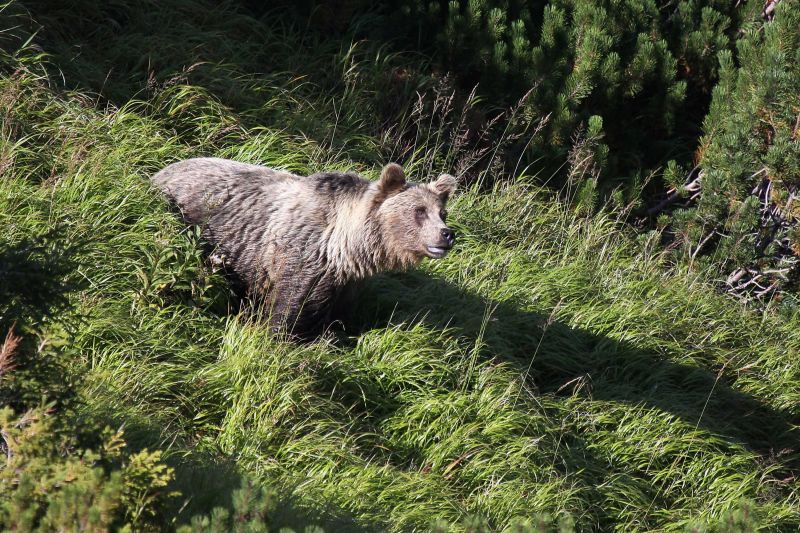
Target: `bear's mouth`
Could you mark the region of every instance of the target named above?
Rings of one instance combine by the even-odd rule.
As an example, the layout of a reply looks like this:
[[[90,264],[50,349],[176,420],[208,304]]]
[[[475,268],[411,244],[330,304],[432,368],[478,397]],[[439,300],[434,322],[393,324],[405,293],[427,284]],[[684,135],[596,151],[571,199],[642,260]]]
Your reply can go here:
[[[427,246],[427,250],[429,257],[438,259],[439,258],[443,258],[450,251],[450,247],[434,246]]]

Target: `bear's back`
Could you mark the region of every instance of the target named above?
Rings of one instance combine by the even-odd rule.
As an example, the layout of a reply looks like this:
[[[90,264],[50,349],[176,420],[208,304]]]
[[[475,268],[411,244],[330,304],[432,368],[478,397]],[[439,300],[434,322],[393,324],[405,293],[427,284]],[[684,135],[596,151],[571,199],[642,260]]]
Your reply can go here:
[[[150,178],[154,185],[179,207],[186,221],[192,224],[205,224],[213,214],[221,209],[228,211],[235,211],[242,208],[247,204],[252,208],[252,203],[269,195],[269,189],[279,189],[290,181],[301,179],[299,176],[265,167],[218,158],[194,158],[171,164]]]
[[[328,252],[328,240],[341,238],[333,228],[337,218],[349,218],[353,213],[353,206],[361,201],[370,183],[353,173],[324,172],[305,177],[264,167],[217,158],[196,158],[174,163],[153,176],[152,181],[180,210],[187,223],[202,226],[204,239],[215,256],[222,257],[227,268],[235,273],[245,287],[251,288],[264,284],[267,278],[273,280],[285,277],[294,279],[292,289],[303,294],[306,274],[316,277],[307,265],[312,264],[323,270]],[[337,241],[335,248],[340,248],[345,243]],[[291,297],[281,296],[288,302]]]

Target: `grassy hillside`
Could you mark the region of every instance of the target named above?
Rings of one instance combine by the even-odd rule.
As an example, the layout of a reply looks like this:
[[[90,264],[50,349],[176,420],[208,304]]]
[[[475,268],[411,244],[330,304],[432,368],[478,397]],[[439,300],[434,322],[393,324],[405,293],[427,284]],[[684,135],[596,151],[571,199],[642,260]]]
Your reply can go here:
[[[389,53],[381,43],[344,43],[309,34],[270,14],[257,21],[242,12],[196,1],[108,3],[82,1],[79,8],[15,1],[0,11],[2,48],[0,82],[0,323],[23,337],[13,369],[0,373],[0,401],[21,413],[47,399],[56,402],[48,414],[88,441],[95,426],[122,427],[131,449],[159,449],[176,473],[170,489],[179,491],[150,522],[170,529],[217,505],[231,506],[231,493],[243,478],[260,480],[279,491],[281,502],[270,526],[316,523],[337,530],[427,530],[437,518],[456,530],[484,527],[499,531],[524,518],[583,531],[670,531],[698,525],[731,532],[742,508],[769,532],[800,529],[800,410],[799,320],[750,311],[688,272],[667,265],[656,233],[637,236],[624,225],[625,211],[586,216],[561,195],[539,188],[536,176],[505,175],[492,190],[464,189],[448,210],[461,238],[454,254],[409,273],[378,276],[367,284],[345,329],[304,345],[276,338],[260,323],[232,311],[226,281],[202,262],[196,230],[186,229],[148,182],[148,176],[170,162],[196,155],[215,155],[307,173],[323,169],[356,170],[373,179],[387,160],[397,160],[421,180],[476,157],[457,142],[461,109],[450,109],[419,57]],[[416,106],[415,90],[424,91],[425,105]]]

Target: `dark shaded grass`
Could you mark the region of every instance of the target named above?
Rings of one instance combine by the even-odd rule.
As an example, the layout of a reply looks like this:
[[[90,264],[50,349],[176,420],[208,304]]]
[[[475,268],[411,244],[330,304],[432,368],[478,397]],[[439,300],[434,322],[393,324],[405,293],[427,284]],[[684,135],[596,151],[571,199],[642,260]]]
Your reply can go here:
[[[160,5],[157,10],[147,1],[123,2],[84,0],[78,6],[56,0],[34,0],[12,4],[30,14],[34,21],[29,30],[42,26],[35,39],[51,56],[50,77],[65,89],[91,94],[98,104],[125,107],[132,100],[150,100],[155,108],[139,112],[157,114],[166,126],[179,134],[180,140],[194,147],[211,142],[215,147],[240,148],[250,140],[239,135],[241,125],[254,129],[268,124],[289,135],[320,146],[324,150],[313,155],[336,165],[336,154],[347,153],[368,164],[379,164],[383,161],[377,152],[395,149],[377,146],[380,135],[414,104],[416,91],[428,89],[429,78],[415,73],[424,65],[424,59],[414,54],[413,62],[380,46],[330,38],[306,31],[303,20],[288,16],[284,9],[274,8],[255,20],[239,2],[212,2],[186,0]],[[194,97],[176,105],[174,95],[190,92]],[[208,114],[227,127],[209,127]],[[209,129],[222,138],[209,138]],[[415,75],[397,76],[398,71]]]
[[[0,244],[0,276],[3,280],[0,290],[0,326],[6,329],[17,323],[21,328],[28,323],[39,323],[65,310],[69,305],[68,293],[82,289],[81,280],[76,279],[75,272],[77,266],[76,257],[80,252],[81,243],[68,240],[67,229],[56,225],[39,235],[25,236]]]

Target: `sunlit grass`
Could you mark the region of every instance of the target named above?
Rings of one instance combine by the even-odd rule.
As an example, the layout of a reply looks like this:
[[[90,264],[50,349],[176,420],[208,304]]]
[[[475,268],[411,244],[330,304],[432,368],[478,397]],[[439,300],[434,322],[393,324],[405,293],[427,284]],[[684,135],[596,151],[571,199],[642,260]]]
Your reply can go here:
[[[347,329],[304,345],[274,337],[262,323],[230,310],[226,281],[203,262],[196,231],[184,228],[168,205],[148,184],[148,176],[170,162],[195,155],[215,155],[307,173],[325,168],[356,169],[374,178],[386,154],[405,154],[409,168],[445,172],[440,132],[431,131],[409,152],[393,146],[370,120],[383,70],[393,66],[381,48],[335,49],[326,42],[315,52],[298,52],[295,30],[236,18],[238,26],[256,24],[242,36],[222,31],[212,14],[188,28],[174,27],[175,17],[194,6],[189,0],[167,10],[165,21],[136,21],[127,40],[149,24],[160,81],[188,66],[177,62],[186,52],[178,37],[207,27],[189,41],[225,45],[215,58],[241,57],[239,64],[208,64],[174,83],[132,94],[138,66],[113,79],[112,102],[58,89],[58,80],[44,76],[38,55],[4,60],[0,96],[9,106],[0,113],[0,223],[5,227],[0,242],[5,249],[59,224],[64,245],[79,245],[68,293],[73,306],[54,320],[30,325],[29,332],[66,343],[83,415],[123,425],[134,444],[163,447],[175,460],[198,454],[227,462],[294,495],[308,509],[352,516],[356,526],[396,530],[426,529],[435,518],[455,523],[475,514],[499,530],[515,519],[540,515],[571,516],[579,530],[681,530],[691,523],[713,521],[746,501],[754,502],[761,523],[770,530],[799,529],[797,408],[800,401],[800,328],[796,320],[757,315],[718,294],[695,275],[666,266],[655,234],[638,238],[611,212],[583,218],[528,176],[504,176],[490,192],[468,187],[452,202],[451,218],[461,237],[455,253],[408,274],[383,275],[367,283]],[[127,64],[140,56],[125,38],[70,64],[58,38],[50,36],[53,49],[47,65],[63,70],[68,83],[96,84],[100,72],[82,71],[84,65]],[[270,50],[288,51],[278,71],[332,67],[314,83],[256,70],[265,53],[254,49],[252,33]],[[213,500],[214,484],[183,484],[184,496],[195,501]],[[46,18],[45,33],[68,27]]]

